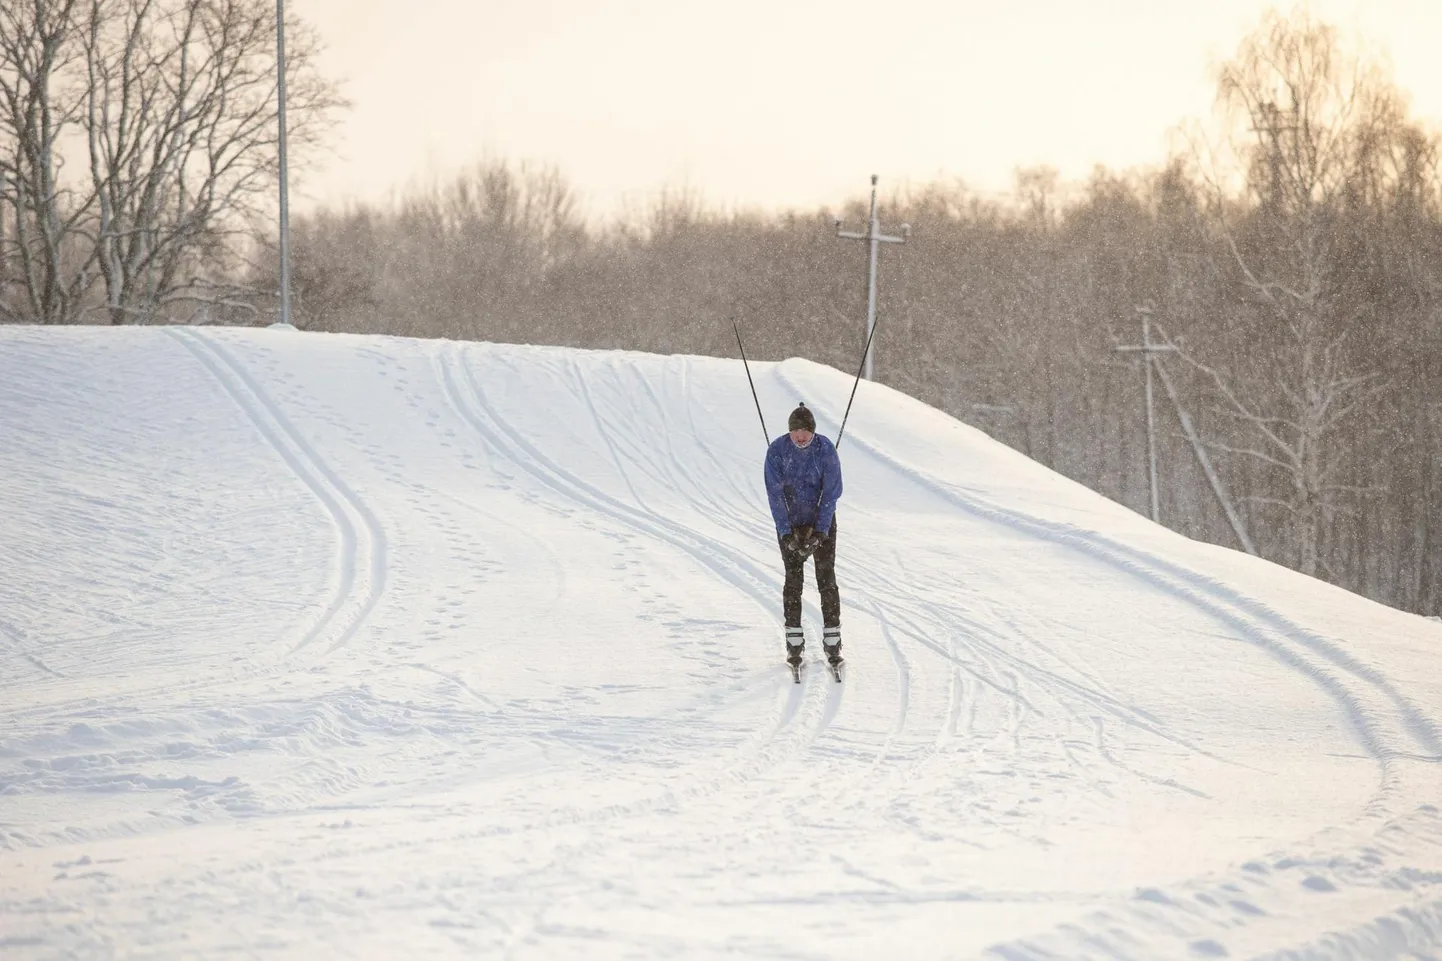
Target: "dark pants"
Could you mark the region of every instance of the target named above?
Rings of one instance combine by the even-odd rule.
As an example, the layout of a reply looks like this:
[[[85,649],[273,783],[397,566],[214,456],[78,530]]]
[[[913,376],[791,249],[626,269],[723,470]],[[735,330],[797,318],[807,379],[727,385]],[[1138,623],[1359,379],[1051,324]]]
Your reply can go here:
[[[838,526],[834,516],[829,534],[813,554],[825,628],[836,628],[840,626],[840,598],[834,569]],[[802,595],[805,579],[805,557],[796,552],[788,551],[783,544],[781,548],[785,572],[783,592],[783,609],[786,627],[801,627]]]

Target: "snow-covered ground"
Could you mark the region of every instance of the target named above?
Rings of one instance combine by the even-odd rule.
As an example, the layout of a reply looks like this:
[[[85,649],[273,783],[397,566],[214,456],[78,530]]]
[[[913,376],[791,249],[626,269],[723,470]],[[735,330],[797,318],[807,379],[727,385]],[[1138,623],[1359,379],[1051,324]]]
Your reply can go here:
[[[535,958],[1438,958],[1442,948],[1442,625],[1384,608],[1262,561],[1173,535],[896,391],[863,383],[841,449],[847,488],[837,516],[848,677],[838,686],[815,664],[796,686],[781,661],[778,558],[761,483],[763,437],[739,361],[255,330],[119,330],[0,327],[0,957]],[[771,430],[804,398],[833,438],[851,379],[806,361],[754,365]],[[808,624],[819,627],[814,587],[808,586]]]

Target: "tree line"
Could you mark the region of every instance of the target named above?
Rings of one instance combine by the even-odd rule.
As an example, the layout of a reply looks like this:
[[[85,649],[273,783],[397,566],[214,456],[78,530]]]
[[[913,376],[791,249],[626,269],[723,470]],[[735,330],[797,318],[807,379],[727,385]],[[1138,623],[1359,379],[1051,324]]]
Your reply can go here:
[[[972,423],[1040,462],[1146,514],[1150,509],[1142,369],[1136,353],[1144,318],[1154,339],[1174,349],[1155,361],[1161,522],[1191,536],[1242,548],[1405,610],[1442,614],[1442,200],[1436,134],[1409,115],[1405,98],[1376,63],[1350,49],[1335,29],[1304,12],[1268,15],[1217,72],[1217,114],[1183,129],[1182,143],[1160,170],[1097,171],[1083,183],[1064,183],[1049,169],[1021,171],[1011,198],[982,197],[958,182],[896,190],[881,205],[884,222],[912,226],[911,243],[883,249],[876,378]],[[732,356],[734,316],[757,358],[804,356],[852,372],[861,354],[866,292],[866,245],[836,239],[835,219],[865,220],[861,198],[840,211],[716,211],[685,191],[667,192],[644,210],[594,226],[559,170],[495,160],[389,203],[320,210],[295,221],[292,239],[296,323],[314,329]],[[213,274],[228,296],[205,303],[201,319],[238,323],[273,320],[277,271],[272,242],[260,231],[245,256]],[[174,317],[152,301],[105,315],[116,323]],[[12,315],[44,319],[16,290],[8,287]]]

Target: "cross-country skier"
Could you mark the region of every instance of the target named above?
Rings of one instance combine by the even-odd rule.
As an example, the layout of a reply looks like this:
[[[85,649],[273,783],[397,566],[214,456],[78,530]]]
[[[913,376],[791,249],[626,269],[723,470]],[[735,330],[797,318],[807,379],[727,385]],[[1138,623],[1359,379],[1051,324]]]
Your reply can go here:
[[[783,604],[787,658],[794,670],[800,668],[805,639],[801,618],[805,560],[813,556],[824,621],[823,650],[834,669],[841,661],[840,610],[839,591],[834,570],[837,534],[835,509],[842,492],[842,475],[838,455],[830,438],[816,434],[814,414],[803,403],[790,414],[787,433],[770,444],[765,461],[765,483],[782,553],[785,573]]]

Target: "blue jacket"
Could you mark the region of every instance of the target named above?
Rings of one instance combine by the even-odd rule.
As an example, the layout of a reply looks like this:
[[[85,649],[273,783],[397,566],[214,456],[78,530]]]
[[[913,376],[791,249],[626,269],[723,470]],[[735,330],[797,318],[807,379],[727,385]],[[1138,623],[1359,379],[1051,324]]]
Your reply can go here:
[[[784,536],[794,527],[810,526],[823,533],[829,532],[837,503],[842,493],[842,476],[838,455],[832,441],[816,433],[806,448],[798,448],[785,433],[770,444],[765,460],[765,481],[771,510],[778,534]]]

